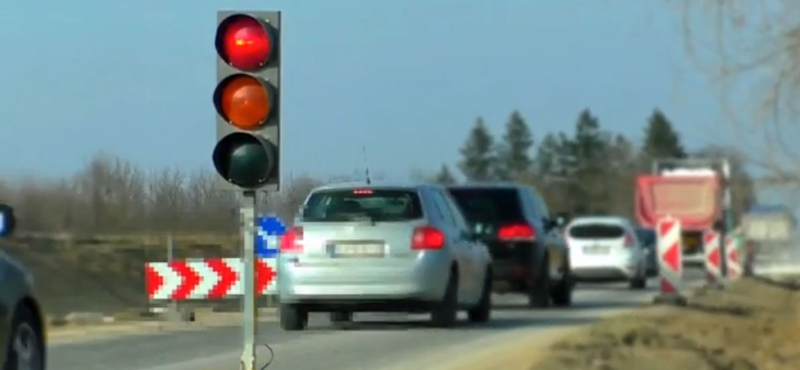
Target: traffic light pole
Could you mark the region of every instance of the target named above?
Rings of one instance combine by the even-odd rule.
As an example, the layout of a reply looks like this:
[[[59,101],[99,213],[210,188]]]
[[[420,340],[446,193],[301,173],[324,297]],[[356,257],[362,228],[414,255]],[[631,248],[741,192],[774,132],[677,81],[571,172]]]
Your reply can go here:
[[[241,200],[241,215],[243,242],[242,258],[244,265],[242,280],[244,289],[243,293],[243,350],[241,358],[241,370],[255,370],[256,354],[257,315],[256,301],[255,250],[256,225],[257,191],[244,191]]]

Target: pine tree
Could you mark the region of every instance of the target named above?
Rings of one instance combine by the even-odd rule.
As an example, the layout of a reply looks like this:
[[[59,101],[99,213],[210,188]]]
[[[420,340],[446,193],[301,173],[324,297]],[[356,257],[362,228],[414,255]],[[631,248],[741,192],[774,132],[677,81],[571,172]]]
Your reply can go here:
[[[494,147],[494,140],[491,134],[486,128],[482,118],[478,118],[475,124],[470,132],[464,145],[460,150],[462,157],[458,167],[469,181],[487,181],[492,179],[495,172],[495,159],[493,151]]]
[[[655,109],[649,118],[645,131],[645,136],[642,149],[642,153],[645,157],[644,159],[648,162],[654,159],[663,159],[672,158],[683,159],[688,156],[681,142],[680,136],[669,119],[659,110]]]
[[[532,164],[532,160],[530,156],[530,150],[534,143],[533,136],[529,127],[519,112],[515,110],[511,114],[508,121],[505,126],[505,132],[502,139],[502,144],[498,151],[498,169],[500,172],[497,176],[503,179],[516,179],[530,171]]]
[[[609,190],[601,185],[600,180],[608,175],[608,156],[611,137],[609,133],[601,129],[598,118],[593,115],[588,108],[580,112],[576,125],[575,136],[566,145],[564,160],[566,171],[570,177],[566,187],[570,198],[573,202],[573,209],[583,212],[596,213],[607,212],[608,194]]]
[[[453,175],[448,165],[442,164],[440,169],[438,173],[434,176],[433,181],[436,183],[443,185],[451,185],[456,183],[456,180]]]

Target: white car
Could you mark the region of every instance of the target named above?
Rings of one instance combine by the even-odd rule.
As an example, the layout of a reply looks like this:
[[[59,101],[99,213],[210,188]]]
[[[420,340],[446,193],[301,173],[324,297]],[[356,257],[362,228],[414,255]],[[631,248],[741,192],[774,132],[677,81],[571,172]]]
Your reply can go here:
[[[628,281],[632,289],[646,289],[647,279],[646,264],[647,250],[638,239],[633,225],[626,218],[611,216],[586,216],[573,219],[566,228],[564,234],[570,253],[573,274],[578,281]]]

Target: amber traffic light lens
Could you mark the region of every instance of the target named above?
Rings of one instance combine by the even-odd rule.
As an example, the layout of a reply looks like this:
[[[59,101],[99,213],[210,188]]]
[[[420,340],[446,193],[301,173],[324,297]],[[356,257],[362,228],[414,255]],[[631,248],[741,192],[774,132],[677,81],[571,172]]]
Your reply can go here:
[[[273,109],[273,92],[269,85],[252,76],[241,74],[237,74],[227,78],[220,83],[214,93],[215,106],[219,115],[233,126],[243,130],[252,130],[258,128],[268,120]]]
[[[275,39],[267,25],[250,16],[239,14],[227,18],[218,26],[216,38],[216,46],[218,54],[223,61],[237,69],[250,72],[255,71],[270,61],[275,45]]]

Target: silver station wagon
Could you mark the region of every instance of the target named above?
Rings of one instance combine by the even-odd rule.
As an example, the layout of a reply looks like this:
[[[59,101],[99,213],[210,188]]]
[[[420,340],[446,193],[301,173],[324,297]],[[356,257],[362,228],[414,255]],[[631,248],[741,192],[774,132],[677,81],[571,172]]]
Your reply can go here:
[[[470,322],[486,322],[490,319],[492,272],[491,258],[486,247],[469,228],[460,211],[444,187],[419,183],[414,185],[346,183],[320,187],[310,192],[294,225],[282,239],[279,270],[280,302],[280,325],[285,330],[303,330],[307,325],[309,312],[329,312],[333,323],[352,321],[354,311],[430,313],[433,324],[440,327],[451,327],[455,325],[458,310],[467,310]]]

